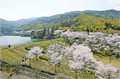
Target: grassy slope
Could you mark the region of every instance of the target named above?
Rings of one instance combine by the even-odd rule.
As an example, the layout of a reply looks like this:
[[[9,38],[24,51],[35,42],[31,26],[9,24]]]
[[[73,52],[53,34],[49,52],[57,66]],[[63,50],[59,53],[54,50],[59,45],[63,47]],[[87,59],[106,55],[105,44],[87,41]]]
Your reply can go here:
[[[51,44],[56,42],[57,41],[64,41],[64,40],[60,38],[60,39],[51,40],[39,42],[32,43],[28,44],[20,45],[12,46],[12,48],[5,47],[1,47],[0,50],[1,48],[0,52],[1,54],[1,58],[3,58],[7,61],[9,62],[10,61],[20,61],[22,57],[25,57],[26,53],[22,51],[19,51],[22,50],[23,50],[27,52],[27,50],[25,50],[25,47],[29,47],[28,48],[35,46],[40,46],[44,48],[45,49]],[[49,62],[44,60],[40,60],[40,58],[37,62],[33,57],[32,62],[32,67],[34,67],[38,69],[43,69],[53,72],[55,71],[55,67],[51,65],[50,64]],[[57,72],[59,73],[62,72],[62,73],[67,75],[70,76],[75,77],[75,73],[70,70],[67,65],[63,65],[63,67],[57,68]],[[103,63],[108,64],[109,62],[109,58],[105,57],[101,58],[95,55],[95,58],[99,61],[103,61]],[[93,79],[94,77],[94,75],[88,74],[84,73],[86,74],[79,74],[79,77],[85,78],[89,78]],[[112,59],[113,66],[120,68],[120,59],[117,60],[117,59],[113,60]],[[21,63],[24,64],[29,64],[29,60],[26,60],[28,61]],[[19,50],[15,50],[17,49],[21,49]],[[15,48],[16,48],[16,49],[12,49]]]
[[[25,49],[25,47],[31,48],[31,47],[34,47],[34,46],[40,46],[43,47],[44,49],[46,49],[48,45],[49,46],[50,44],[60,40],[59,41],[63,39],[57,39],[57,40],[49,40],[50,41],[34,42],[34,43],[30,43],[30,44],[22,44],[22,45],[16,45],[11,47],[11,48],[8,48],[8,47],[2,47],[0,48],[0,52],[2,57],[1,58],[8,58],[8,59],[11,59],[11,58],[15,60],[19,60],[27,54],[24,52],[23,51],[26,51],[27,52],[27,50]],[[16,50],[16,49],[20,49],[20,50]],[[16,48],[15,50],[14,48]],[[22,51],[19,51],[22,50]]]
[[[94,57],[95,57],[97,61],[101,61],[105,64],[109,64],[110,62],[110,58],[108,57],[102,57],[102,58],[98,56],[94,55]],[[120,59],[112,59],[111,61],[114,67],[116,67],[120,69]]]

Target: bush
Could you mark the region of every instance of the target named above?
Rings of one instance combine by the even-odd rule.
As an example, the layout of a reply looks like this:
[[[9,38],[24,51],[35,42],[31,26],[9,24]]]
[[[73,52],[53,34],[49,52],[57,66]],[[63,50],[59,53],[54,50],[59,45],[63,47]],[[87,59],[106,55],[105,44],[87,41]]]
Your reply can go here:
[[[117,53],[116,56],[117,59],[120,58],[120,53]]]
[[[48,61],[50,60],[50,58],[44,55],[43,55],[38,58]]]
[[[42,53],[45,54],[47,53],[43,50]]]
[[[26,50],[29,50],[33,47],[25,47]]]

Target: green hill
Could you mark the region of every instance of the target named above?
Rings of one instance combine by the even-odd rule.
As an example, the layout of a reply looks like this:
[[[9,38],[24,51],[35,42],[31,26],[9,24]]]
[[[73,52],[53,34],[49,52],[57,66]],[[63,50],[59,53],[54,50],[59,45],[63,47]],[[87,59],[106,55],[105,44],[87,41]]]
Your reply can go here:
[[[35,18],[23,19],[15,21],[8,21],[1,19],[0,18],[1,22],[1,26],[2,34],[5,35],[9,34],[9,35],[14,31],[29,30],[39,29],[47,27],[47,28],[49,27],[50,28],[54,26],[58,26],[59,24],[63,26],[61,27],[66,26],[68,29],[68,26],[74,26],[78,27],[80,25],[85,25],[80,27],[80,28],[86,26],[87,26],[92,27],[91,26],[89,26],[90,25],[91,25],[92,22],[94,26],[92,26],[93,27],[96,27],[97,31],[102,29],[103,31],[103,29],[105,30],[107,30],[103,28],[105,27],[104,23],[107,22],[109,23],[105,23],[108,25],[111,25],[107,20],[109,19],[110,23],[112,22],[114,21],[114,24],[112,23],[112,26],[111,28],[117,30],[119,30],[119,24],[118,26],[119,21],[118,21],[120,18],[120,11],[113,10],[99,11],[87,10],[85,11],[73,11],[62,14],[59,14],[48,17],[41,17]],[[94,17],[91,17],[92,15],[90,17],[82,16],[84,15],[79,16],[79,17],[88,18],[89,22],[89,24],[86,23],[85,24],[81,24],[79,21],[79,23],[76,21],[80,20],[78,21],[82,20],[78,18],[78,15],[83,14],[83,13],[94,14],[93,16],[97,17],[95,18],[97,19],[92,21],[94,21],[94,23],[89,19]],[[78,23],[74,24],[76,23],[72,20],[74,20]],[[98,27],[97,24],[98,23],[100,22],[102,24],[98,24]],[[104,18],[104,19],[102,18],[103,16]],[[64,23],[66,22],[67,24]],[[108,19],[106,19],[107,17]],[[86,22],[88,22],[87,20]],[[97,23],[95,22],[97,21]],[[100,25],[102,26],[99,26]],[[101,28],[98,28],[99,27]],[[9,29],[11,30],[8,30]]]
[[[60,29],[64,29],[65,30],[70,29],[72,31],[81,31],[96,32],[105,31],[109,31],[113,29],[114,30],[120,30],[120,20],[113,19],[101,17],[100,16],[87,13],[82,13],[84,14],[81,14],[75,18],[74,19],[65,21],[60,23],[56,25],[54,25],[55,28]]]
[[[56,18],[48,17],[41,19],[38,18],[37,20],[31,23],[26,24],[22,25],[19,26],[14,29],[15,30],[26,30],[39,29],[47,27],[51,27],[55,24],[58,23],[72,19],[78,16],[80,14],[73,13],[75,14],[63,15],[59,16],[61,17]],[[52,19],[51,20],[51,18],[52,18]]]
[[[87,11],[73,11],[62,14],[52,16],[48,17],[38,18],[34,21],[30,23],[28,23],[21,25],[14,29],[17,30],[25,30],[38,29],[46,27],[50,27],[54,25],[54,24],[58,24],[65,21],[71,20],[75,18],[79,15],[84,13],[93,14],[97,16],[104,17],[110,19],[116,19],[116,20],[120,19],[120,16],[119,11],[113,10],[99,11],[85,10]],[[84,18],[86,18],[85,16]]]

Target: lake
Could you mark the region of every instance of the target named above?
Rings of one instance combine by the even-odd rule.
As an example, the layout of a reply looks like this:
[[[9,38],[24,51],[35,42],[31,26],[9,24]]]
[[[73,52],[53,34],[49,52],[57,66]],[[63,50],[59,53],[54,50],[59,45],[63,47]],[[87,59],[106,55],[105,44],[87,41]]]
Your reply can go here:
[[[46,39],[32,39],[31,37],[27,37],[15,36],[1,36],[0,39],[0,47],[4,46],[13,45],[17,45],[30,43],[34,42],[43,41]]]

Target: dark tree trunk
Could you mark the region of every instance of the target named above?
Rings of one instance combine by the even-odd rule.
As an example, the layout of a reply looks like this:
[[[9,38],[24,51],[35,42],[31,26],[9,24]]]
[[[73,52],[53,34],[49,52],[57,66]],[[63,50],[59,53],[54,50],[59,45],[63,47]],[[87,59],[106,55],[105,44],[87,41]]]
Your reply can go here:
[[[37,58],[37,54],[36,56],[36,60],[39,60]]]
[[[55,65],[55,73],[56,71],[56,66],[58,65]]]
[[[76,79],[77,79],[77,68],[76,70]]]

